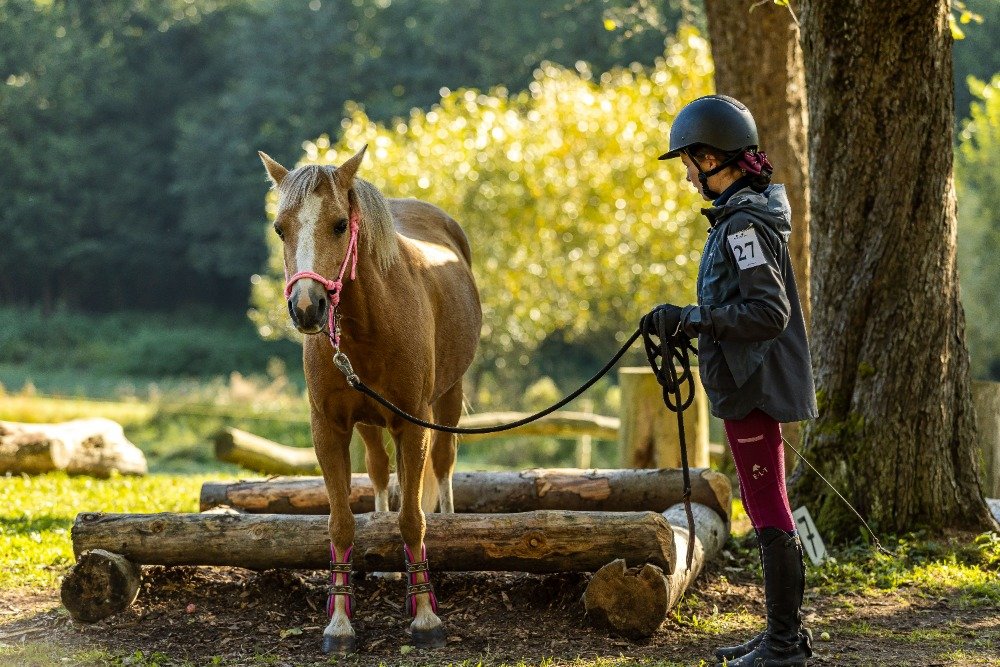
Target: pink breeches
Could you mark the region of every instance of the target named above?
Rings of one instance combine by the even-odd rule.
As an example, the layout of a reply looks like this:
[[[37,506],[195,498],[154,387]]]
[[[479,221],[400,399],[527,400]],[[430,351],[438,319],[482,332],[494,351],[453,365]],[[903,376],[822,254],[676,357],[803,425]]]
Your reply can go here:
[[[725,420],[724,424],[737,471],[744,506],[754,528],[759,530],[769,526],[790,532],[795,530],[786,491],[783,448],[779,423],[762,411],[754,410],[741,420]]]

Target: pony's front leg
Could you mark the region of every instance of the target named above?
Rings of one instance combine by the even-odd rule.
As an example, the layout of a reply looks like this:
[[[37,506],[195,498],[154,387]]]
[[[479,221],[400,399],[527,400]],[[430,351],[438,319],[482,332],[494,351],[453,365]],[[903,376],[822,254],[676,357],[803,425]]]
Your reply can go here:
[[[437,601],[432,588],[426,549],[423,542],[426,525],[421,500],[425,465],[429,447],[429,434],[426,429],[409,424],[400,427],[396,441],[400,453],[397,473],[399,478],[401,502],[399,517],[399,525],[404,544],[404,554],[406,559],[407,581],[406,609],[413,618],[410,629],[413,644],[419,647],[440,647],[446,645],[446,638],[440,618],[436,615]]]
[[[351,623],[354,601],[353,588],[350,582],[351,570],[351,554],[353,546],[355,526],[354,519],[349,503],[350,487],[350,449],[351,431],[344,432],[333,429],[326,421],[314,415],[312,420],[314,444],[330,502],[329,532],[331,539],[331,577],[326,610],[331,620],[323,632],[323,653],[347,654],[356,651],[356,636]]]

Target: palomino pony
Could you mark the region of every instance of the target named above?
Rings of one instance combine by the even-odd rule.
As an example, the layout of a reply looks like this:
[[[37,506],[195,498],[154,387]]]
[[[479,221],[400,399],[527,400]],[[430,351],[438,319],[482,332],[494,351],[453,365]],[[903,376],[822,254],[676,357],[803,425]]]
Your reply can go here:
[[[355,176],[367,147],[337,168],[309,165],[289,171],[265,154],[259,154],[279,195],[275,231],[283,239],[287,306],[295,327],[304,334],[328,333],[304,338],[303,357],[311,411],[312,437],[330,501],[332,580],[327,608],[331,618],[324,632],[324,652],[353,652],[357,641],[350,620],[354,594],[349,582],[355,528],[349,500],[351,466],[349,448],[353,428],[357,428],[366,446],[366,465],[376,492],[376,511],[388,511],[389,462],[381,431],[387,428],[394,440],[400,496],[399,525],[407,567],[407,608],[414,619],[409,627],[414,645],[443,646],[445,637],[432,588],[424,543],[425,511],[453,511],[451,479],[456,455],[456,436],[424,429],[400,419],[350,386],[333,362],[334,347],[348,355],[358,376],[410,414],[448,425],[457,425],[463,405],[462,377],[473,358],[479,339],[482,311],[470,264],[470,244],[458,223],[436,207],[418,200],[387,199],[371,184]]]

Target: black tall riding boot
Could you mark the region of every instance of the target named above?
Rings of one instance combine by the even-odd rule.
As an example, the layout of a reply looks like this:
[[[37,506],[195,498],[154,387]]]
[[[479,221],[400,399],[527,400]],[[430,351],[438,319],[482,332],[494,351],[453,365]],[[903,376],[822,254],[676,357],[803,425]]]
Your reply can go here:
[[[727,660],[731,662],[737,658],[742,657],[756,648],[761,643],[767,632],[766,628],[748,641],[742,644],[720,648],[715,651],[715,655],[718,661],[722,662]],[[763,563],[762,549],[760,543],[760,533],[755,530],[757,533],[758,549],[758,553],[761,564]]]
[[[801,607],[804,593],[805,571],[801,547],[798,537],[776,528],[769,527],[761,530],[760,535],[764,587],[767,611],[767,628],[763,640],[751,651],[740,658],[728,662],[729,667],[805,667],[812,652],[810,635],[801,627]]]

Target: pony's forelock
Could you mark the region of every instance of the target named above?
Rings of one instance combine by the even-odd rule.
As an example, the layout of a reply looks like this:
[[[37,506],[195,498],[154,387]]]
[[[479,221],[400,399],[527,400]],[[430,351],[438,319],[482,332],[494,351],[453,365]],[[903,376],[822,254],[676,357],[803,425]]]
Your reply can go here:
[[[387,200],[374,185],[355,176],[352,186],[360,211],[360,235],[380,269],[385,270],[398,258],[399,250],[393,219]],[[336,170],[333,166],[319,165],[303,165],[288,173],[278,188],[278,207],[280,212],[301,204],[318,186],[321,178],[328,178],[332,189],[336,190],[336,183],[334,177]]]

